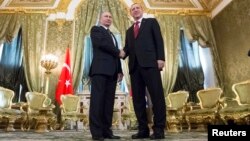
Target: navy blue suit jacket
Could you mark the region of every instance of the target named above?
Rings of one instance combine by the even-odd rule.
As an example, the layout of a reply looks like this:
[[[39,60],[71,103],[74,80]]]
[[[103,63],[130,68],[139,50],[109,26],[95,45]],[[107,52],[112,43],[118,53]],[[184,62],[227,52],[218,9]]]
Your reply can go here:
[[[93,47],[93,58],[91,66],[89,75],[92,76],[96,74],[100,74],[112,76],[118,73],[122,73],[121,64],[119,56],[120,49],[119,51],[118,46],[116,39],[115,40],[115,44],[111,35],[104,27],[100,26],[93,26],[91,30],[91,34],[90,34]]]

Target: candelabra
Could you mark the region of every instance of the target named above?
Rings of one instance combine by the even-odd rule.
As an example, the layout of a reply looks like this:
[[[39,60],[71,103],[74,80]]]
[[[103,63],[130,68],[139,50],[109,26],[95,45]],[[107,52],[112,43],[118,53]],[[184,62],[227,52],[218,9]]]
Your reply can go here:
[[[49,78],[50,80],[49,75],[51,74],[51,70],[57,67],[58,63],[58,59],[55,55],[51,54],[47,54],[47,55],[42,56],[41,61],[41,66],[46,69],[45,73],[46,77],[46,80],[45,93],[48,94],[49,86]]]

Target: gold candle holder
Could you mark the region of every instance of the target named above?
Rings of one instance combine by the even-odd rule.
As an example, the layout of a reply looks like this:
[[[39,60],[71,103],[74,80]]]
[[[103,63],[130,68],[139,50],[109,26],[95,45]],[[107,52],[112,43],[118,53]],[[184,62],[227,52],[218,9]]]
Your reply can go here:
[[[51,74],[51,70],[57,67],[58,63],[58,59],[55,55],[51,54],[49,54],[42,56],[42,57],[40,62],[42,67],[46,69],[45,73],[46,75],[46,80],[45,93],[48,94],[49,86],[49,75]]]

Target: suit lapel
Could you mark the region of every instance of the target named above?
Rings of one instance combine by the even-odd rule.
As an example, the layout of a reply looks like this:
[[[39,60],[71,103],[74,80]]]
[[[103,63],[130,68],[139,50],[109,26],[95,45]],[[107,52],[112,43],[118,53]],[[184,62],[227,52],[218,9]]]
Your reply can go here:
[[[118,47],[118,43],[114,34],[111,32],[111,35],[114,39],[115,43],[115,47],[119,48]],[[113,40],[113,39],[112,38],[112,40]]]
[[[138,39],[138,35],[139,37],[142,32],[145,26],[146,20],[143,18],[141,22],[140,29],[139,27],[139,32],[137,36]]]
[[[109,33],[108,32],[104,27],[100,26],[105,34],[107,35],[108,38],[109,36],[109,40],[113,43],[114,47],[118,47],[116,39],[114,35],[111,35],[112,33],[111,34]],[[114,38],[115,42],[114,44],[113,38]],[[112,36],[113,36],[114,37],[112,37]]]

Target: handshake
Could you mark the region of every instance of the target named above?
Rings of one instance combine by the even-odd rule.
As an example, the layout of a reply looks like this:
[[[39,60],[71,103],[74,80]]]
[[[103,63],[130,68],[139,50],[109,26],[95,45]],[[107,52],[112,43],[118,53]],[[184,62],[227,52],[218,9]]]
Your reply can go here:
[[[120,58],[124,58],[126,55],[126,54],[123,49],[121,49],[119,55]]]

